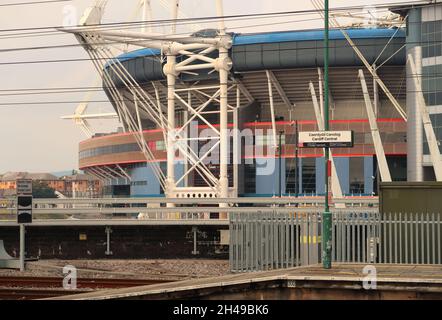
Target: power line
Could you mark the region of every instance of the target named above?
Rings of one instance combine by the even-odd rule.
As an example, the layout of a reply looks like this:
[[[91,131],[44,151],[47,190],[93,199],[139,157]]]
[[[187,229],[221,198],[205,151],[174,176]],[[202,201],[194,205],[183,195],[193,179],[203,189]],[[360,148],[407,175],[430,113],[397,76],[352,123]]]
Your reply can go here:
[[[120,22],[108,23],[94,24],[86,26],[82,25],[78,25],[70,26],[70,28],[81,28],[85,30],[91,29],[104,28],[108,26],[116,26],[133,25],[135,24],[140,26],[145,25],[167,23],[177,23],[189,21],[197,21],[214,20],[251,17],[263,17],[270,16],[311,14],[320,12],[324,10],[312,9],[307,9],[305,10],[283,11],[278,12],[243,14],[219,16],[212,16],[188,18],[171,19],[151,20],[147,20],[131,22]],[[11,29],[0,29],[0,32],[27,31],[32,30],[61,29],[66,26],[45,26],[43,27],[13,28]],[[393,2],[376,5],[375,8],[388,8],[394,5],[395,6],[412,5],[408,8],[416,7],[416,4],[413,5],[413,1],[408,1],[406,2]],[[346,11],[366,8],[366,6],[362,6],[351,6],[330,8],[330,12],[337,11]],[[408,7],[402,7],[405,9]]]
[[[47,1],[40,1],[28,2],[14,3],[0,4],[0,7],[21,6],[24,5],[28,5],[45,4],[49,4],[63,2],[69,2],[73,0],[49,0]]]
[[[3,35],[0,35],[0,40],[5,39],[13,39],[29,37],[37,36],[56,35],[70,35],[66,33],[59,30],[55,30],[51,31],[27,32],[19,33],[15,33]],[[135,29],[140,27],[139,25],[133,26],[129,26],[123,27],[108,27],[101,29],[106,31],[111,30],[120,30]],[[271,16],[264,17],[255,17],[243,18],[231,19],[228,21],[241,21],[250,20],[263,19],[274,18]],[[318,20],[323,20],[319,17],[315,17],[315,18],[299,20],[291,20],[295,23],[298,22],[302,22]],[[170,23],[168,24],[162,24],[156,27],[168,27],[173,25],[176,23]],[[179,26],[193,24],[189,22],[187,23],[178,23]],[[190,33],[186,32],[186,33],[176,33],[173,35],[186,35]],[[245,28],[242,26],[240,27],[229,27],[226,29],[241,28]],[[212,23],[217,21],[209,21],[205,23]],[[267,25],[265,24],[260,24],[256,26]],[[291,14],[287,16],[292,16]],[[255,26],[254,24],[250,26]],[[244,27],[249,27],[248,25]]]

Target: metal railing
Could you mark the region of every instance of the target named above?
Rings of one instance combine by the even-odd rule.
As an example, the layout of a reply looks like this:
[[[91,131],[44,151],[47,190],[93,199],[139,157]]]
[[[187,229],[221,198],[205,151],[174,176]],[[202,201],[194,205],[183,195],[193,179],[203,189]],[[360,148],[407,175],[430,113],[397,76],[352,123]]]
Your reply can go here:
[[[303,211],[322,206],[323,198],[311,198],[285,197],[281,198],[265,197],[245,197],[241,198],[134,198],[97,198],[57,199],[33,199],[33,215],[35,220],[68,219],[96,220],[113,219],[168,220],[172,219],[183,220],[206,219],[219,219],[227,221],[229,213],[241,212],[246,213],[262,212],[268,210],[277,210],[283,212]],[[373,198],[343,199],[335,201],[356,207],[377,207],[377,199]],[[16,217],[16,205],[14,200],[10,200],[8,206],[0,211],[0,221],[14,221]],[[227,203],[230,207],[220,208],[219,203]],[[174,203],[176,207],[166,207],[166,203]]]
[[[418,213],[414,214],[398,213],[379,213],[375,210],[347,211],[333,211],[332,244],[332,258],[334,262],[385,263],[408,264],[441,264],[442,247],[441,236],[442,230],[441,213]],[[229,257],[231,270],[238,272],[267,270],[314,264],[321,262],[321,247],[322,213],[310,210],[310,212],[293,212],[271,211],[251,214],[241,213],[231,213],[230,218],[230,253]]]

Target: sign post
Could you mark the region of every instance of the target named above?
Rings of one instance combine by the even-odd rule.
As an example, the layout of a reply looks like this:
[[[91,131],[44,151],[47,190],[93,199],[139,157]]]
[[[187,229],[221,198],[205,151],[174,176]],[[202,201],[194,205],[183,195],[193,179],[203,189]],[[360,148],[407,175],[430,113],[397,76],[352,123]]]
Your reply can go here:
[[[336,148],[353,147],[354,143],[354,135],[353,131],[328,131],[328,125],[325,126],[326,131],[319,131],[299,132],[299,137],[298,142],[300,147],[315,148],[324,148],[325,159],[325,209],[323,214],[321,244],[322,242],[322,257],[323,267],[330,270],[331,266],[332,232],[332,220],[331,213],[329,209],[329,187],[331,176],[331,163],[329,159],[329,148]],[[325,118],[327,119],[326,123],[328,124],[328,116]]]
[[[25,271],[25,223],[32,223],[32,204],[33,200],[32,193],[32,180],[28,179],[20,179],[16,181],[17,199],[17,223],[19,224],[20,232],[20,271]]]

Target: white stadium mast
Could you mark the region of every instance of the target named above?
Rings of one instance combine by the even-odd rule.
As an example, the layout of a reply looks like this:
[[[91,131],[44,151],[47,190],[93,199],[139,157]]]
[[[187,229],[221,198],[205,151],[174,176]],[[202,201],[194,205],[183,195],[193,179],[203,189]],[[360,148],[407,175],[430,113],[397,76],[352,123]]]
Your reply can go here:
[[[237,195],[237,184],[230,187],[228,177],[229,145],[228,118],[231,113],[234,120],[233,128],[237,128],[235,113],[241,101],[234,106],[228,103],[228,93],[236,91],[237,95],[245,94],[237,82],[232,82],[228,75],[232,65],[228,52],[232,45],[232,37],[225,32],[224,18],[218,19],[218,31],[211,36],[185,36],[176,34],[176,21],[180,13],[178,0],[174,0],[171,7],[172,23],[171,34],[154,33],[148,28],[143,28],[142,32],[125,30],[112,30],[100,27],[100,23],[106,1],[98,1],[94,7],[88,9],[81,21],[81,27],[60,29],[66,32],[73,33],[91,58],[116,106],[118,114],[126,130],[136,133],[134,137],[165,191],[166,197],[172,198],[187,197],[199,198],[210,197],[226,198]],[[110,47],[116,43],[161,50],[162,55],[166,56],[166,62],[163,66],[167,86],[157,81],[151,83],[155,89],[155,97],[141,86],[111,53]],[[167,173],[163,173],[143,135],[142,117],[147,118],[157,127],[162,129],[167,152]],[[204,122],[213,133],[211,137],[213,144],[206,153],[198,155],[190,146],[191,139],[187,134],[194,119]],[[182,73],[197,75],[199,72],[210,73],[219,72],[218,82],[209,86],[199,86],[197,81],[191,85],[182,84],[178,76]],[[216,153],[219,148],[219,175],[214,174],[203,160]],[[186,185],[187,177],[194,171],[204,180],[206,186],[200,187]],[[183,157],[183,162],[188,164],[183,175],[178,178],[175,173],[176,151]],[[124,85],[126,92],[130,92],[135,106],[130,110],[121,90],[115,84],[115,78]],[[178,129],[175,120],[179,105],[189,117]],[[143,9],[143,17],[149,18],[151,14],[151,1],[142,1]],[[219,114],[219,127],[207,120],[206,115]],[[216,0],[216,9],[218,17],[223,17],[222,0]],[[158,98],[160,90],[167,93],[167,105],[162,105]],[[208,111],[207,107],[212,104],[219,104],[219,109]],[[234,159],[237,159],[238,148],[233,146]],[[196,105],[192,102],[192,96],[203,103]],[[217,58],[212,56],[214,52],[218,52]],[[195,60],[201,62],[194,65]],[[181,59],[177,62],[178,54]],[[238,170],[235,164],[234,171]]]

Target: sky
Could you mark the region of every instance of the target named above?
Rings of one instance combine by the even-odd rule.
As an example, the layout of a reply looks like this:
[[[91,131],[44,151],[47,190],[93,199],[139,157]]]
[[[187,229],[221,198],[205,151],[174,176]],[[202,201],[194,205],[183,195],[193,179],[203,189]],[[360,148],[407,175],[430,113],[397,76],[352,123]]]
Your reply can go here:
[[[60,26],[71,21],[78,21],[85,9],[95,2],[91,0],[74,0],[58,3],[0,7],[0,91],[0,174],[9,171],[50,172],[78,169],[78,143],[86,138],[78,126],[70,120],[59,119],[62,115],[72,115],[78,104],[74,101],[84,101],[86,93],[79,93],[35,95],[6,95],[12,92],[4,90],[71,87],[88,87],[97,85],[98,75],[90,61],[46,63],[26,63],[10,64],[14,62],[32,62],[44,60],[89,58],[81,47],[73,47],[2,52],[2,49],[77,44],[73,35],[60,32],[55,34],[42,36],[18,36],[19,31],[4,33],[6,29]],[[243,32],[253,32],[321,28],[323,23],[317,14],[293,18],[287,17],[279,19],[254,19],[239,21],[229,21],[226,26],[228,31]],[[314,9],[310,0],[256,0],[252,1],[224,0],[224,15],[289,11]],[[102,22],[140,21],[142,15],[136,11],[139,0],[109,0]],[[215,0],[181,0],[180,4],[183,17],[215,16]],[[92,95],[90,100],[107,102],[90,103],[86,113],[114,112],[103,92],[97,92]],[[167,8],[168,0],[152,0],[154,20],[170,18],[170,12]],[[114,132],[119,125],[116,120],[95,120],[90,122],[95,132]],[[329,7],[364,5],[368,1],[354,0],[331,1]],[[207,24],[180,26],[177,32],[188,32],[200,28],[217,27]],[[0,4],[5,4],[30,1],[1,0]],[[371,5],[396,2],[395,1],[370,1]],[[163,27],[153,31],[167,32],[168,28]],[[23,103],[39,103],[31,105],[23,105]],[[50,104],[46,102],[60,102]]]

